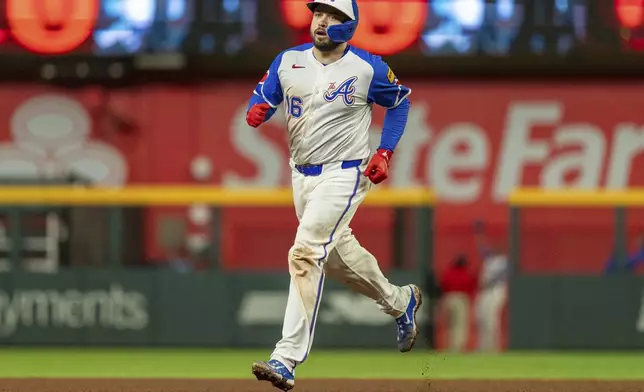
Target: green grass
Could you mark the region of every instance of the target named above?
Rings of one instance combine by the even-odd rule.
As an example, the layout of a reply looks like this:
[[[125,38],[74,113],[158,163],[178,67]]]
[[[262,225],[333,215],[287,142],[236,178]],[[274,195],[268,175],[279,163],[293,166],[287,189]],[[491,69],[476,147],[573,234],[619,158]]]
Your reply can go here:
[[[596,353],[590,352],[568,353],[507,353],[495,355],[473,354],[454,355],[419,350],[415,352],[403,354],[393,351],[331,351],[315,350],[304,365],[298,368],[297,378],[351,378],[460,379],[516,379],[523,378],[546,379],[571,379],[588,378],[613,380],[626,379],[644,380],[644,353]],[[250,364],[255,360],[264,359],[271,350],[234,350],[103,349],[10,349],[0,349],[0,377],[56,377],[183,378],[250,378]]]

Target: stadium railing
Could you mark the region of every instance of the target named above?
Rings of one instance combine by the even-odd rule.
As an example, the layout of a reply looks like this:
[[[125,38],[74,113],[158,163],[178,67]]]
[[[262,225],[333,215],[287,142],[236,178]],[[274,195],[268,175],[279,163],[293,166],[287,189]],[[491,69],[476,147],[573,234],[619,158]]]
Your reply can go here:
[[[220,217],[221,209],[231,207],[292,207],[293,199],[291,190],[286,188],[278,189],[233,189],[208,186],[160,185],[139,185],[116,188],[90,187],[84,186],[0,186],[0,207],[7,215],[8,223],[8,237],[13,245],[9,253],[10,265],[17,265],[21,252],[20,213],[29,210],[51,211],[59,208],[82,207],[104,207],[109,209],[108,229],[109,235],[108,257],[109,265],[116,267],[121,263],[119,236],[124,226],[122,208],[128,207],[175,206],[187,206],[196,204],[207,205],[211,210],[212,232],[211,243],[212,268],[217,268],[222,247]],[[396,212],[395,224],[402,220],[402,213],[406,210],[413,210],[414,223],[413,228],[415,239],[415,256],[419,272],[424,276],[428,267],[432,265],[433,243],[433,208],[437,197],[427,188],[415,189],[379,189],[370,192],[363,203],[365,207],[387,207],[394,208]],[[399,230],[393,229],[391,234],[401,236]]]
[[[521,254],[521,232],[522,210],[529,208],[559,208],[574,209],[593,208],[612,209],[614,213],[612,232],[616,261],[623,266],[627,259],[628,249],[628,227],[627,213],[628,209],[644,207],[644,188],[631,188],[627,190],[582,190],[578,189],[556,190],[550,190],[535,188],[519,188],[510,193],[508,199],[509,211],[509,257],[518,266]],[[517,266],[515,273],[520,272]]]

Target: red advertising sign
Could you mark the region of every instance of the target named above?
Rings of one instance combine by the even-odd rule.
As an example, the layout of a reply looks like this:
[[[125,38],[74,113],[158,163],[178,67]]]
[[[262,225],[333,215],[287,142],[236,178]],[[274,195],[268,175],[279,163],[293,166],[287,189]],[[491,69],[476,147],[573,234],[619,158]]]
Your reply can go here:
[[[437,265],[442,266],[460,252],[478,259],[472,229],[475,219],[487,222],[491,239],[505,247],[508,215],[505,197],[518,186],[602,188],[644,187],[644,89],[638,83],[620,84],[432,83],[410,81],[412,105],[407,131],[396,152],[390,178],[384,187],[432,186],[442,200],[437,208]],[[143,87],[136,90],[112,92],[108,111],[101,109],[95,91],[57,91],[46,87],[6,86],[0,92],[0,138],[5,142],[0,154],[1,171],[38,171],[69,167],[94,160],[97,180],[109,183],[195,183],[190,170],[196,160],[210,162],[213,170],[210,182],[228,187],[274,187],[290,185],[285,131],[278,115],[260,129],[249,128],[243,119],[254,82],[226,84],[196,89],[176,87]],[[527,272],[600,272],[612,249],[612,210],[543,209],[527,211],[524,216],[522,266]],[[292,208],[278,209],[234,209],[224,212],[225,264],[230,268],[286,268],[286,258],[297,224]],[[384,269],[391,265],[391,216],[386,209],[361,209],[353,225],[359,240],[379,258]],[[151,226],[169,217],[188,219],[187,209],[153,209],[148,222]],[[644,210],[629,213],[630,234],[644,233]],[[148,246],[150,257],[159,258],[163,250],[151,228]],[[373,141],[377,144],[384,111],[377,108],[373,126]],[[137,132],[118,133],[119,118],[137,124]],[[73,155],[56,150],[63,145],[77,146]],[[193,225],[191,230],[205,230]],[[52,135],[62,138],[58,143]]]

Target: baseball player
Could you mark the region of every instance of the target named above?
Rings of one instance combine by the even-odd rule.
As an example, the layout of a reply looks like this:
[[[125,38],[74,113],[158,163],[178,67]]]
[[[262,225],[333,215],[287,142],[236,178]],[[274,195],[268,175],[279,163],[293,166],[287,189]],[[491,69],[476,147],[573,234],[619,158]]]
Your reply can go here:
[[[271,117],[279,106],[284,109],[288,134],[295,210],[299,223],[294,243],[288,254],[290,285],[281,338],[268,361],[254,362],[252,370],[258,380],[266,380],[279,389],[288,390],[294,387],[295,368],[306,360],[312,345],[317,317],[326,274],[340,280],[356,291],[373,299],[384,312],[396,320],[398,349],[403,352],[411,350],[417,337],[416,313],[421,304],[421,291],[414,285],[400,287],[390,283],[380,270],[376,258],[358,243],[349,226],[351,219],[373,185],[386,180],[392,155],[405,129],[410,105],[408,98],[411,90],[400,84],[394,73],[381,58],[348,44],[358,26],[359,19],[358,6],[355,0],[311,0],[307,5],[312,12],[311,34],[313,42],[286,50],[277,56],[255,89],[249,103],[246,123],[255,128]],[[380,145],[373,157],[369,147],[369,130],[373,103],[387,108]]]

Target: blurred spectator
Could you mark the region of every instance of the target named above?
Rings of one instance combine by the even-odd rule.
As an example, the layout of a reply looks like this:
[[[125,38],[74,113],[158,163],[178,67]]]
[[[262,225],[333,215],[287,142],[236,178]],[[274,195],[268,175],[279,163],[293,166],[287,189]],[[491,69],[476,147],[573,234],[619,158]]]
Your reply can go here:
[[[620,268],[620,263],[615,255],[611,256],[607,261],[605,265],[604,271],[605,275],[611,275],[620,271],[631,273],[635,272],[639,266],[644,266],[644,232],[638,236],[636,243],[636,248],[634,252],[629,255],[625,265]]]
[[[479,290],[476,302],[476,314],[478,333],[478,351],[499,351],[501,347],[501,327],[502,311],[507,301],[509,267],[507,257],[498,246],[490,245],[485,232],[484,223],[478,222],[475,226],[475,234],[477,243],[483,262],[480,270],[478,286]]]
[[[442,304],[444,310],[448,317],[448,331],[449,339],[448,350],[456,352],[464,351],[467,341],[470,320],[470,307],[476,291],[477,282],[477,278],[470,268],[469,262],[465,256],[462,255],[457,257],[442,275],[440,283],[443,294]]]

